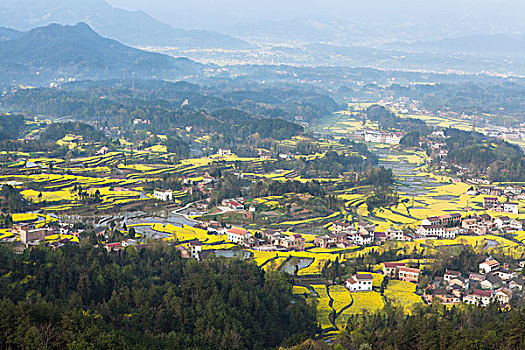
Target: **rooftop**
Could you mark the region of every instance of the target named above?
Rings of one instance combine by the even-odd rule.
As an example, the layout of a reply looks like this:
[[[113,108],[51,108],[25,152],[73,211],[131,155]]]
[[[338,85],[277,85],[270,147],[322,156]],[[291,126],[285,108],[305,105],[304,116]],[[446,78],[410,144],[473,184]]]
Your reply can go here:
[[[228,230],[228,233],[230,233],[244,236],[245,235],[249,232],[243,229],[237,228],[232,228]]]
[[[404,267],[405,265],[405,263],[395,262],[384,262],[383,265],[388,268],[400,267]]]
[[[488,290],[481,290],[475,289],[472,294],[476,296],[486,297],[490,297],[492,296],[492,292]]]
[[[356,274],[354,277],[359,280],[373,280],[373,276],[370,274]]]

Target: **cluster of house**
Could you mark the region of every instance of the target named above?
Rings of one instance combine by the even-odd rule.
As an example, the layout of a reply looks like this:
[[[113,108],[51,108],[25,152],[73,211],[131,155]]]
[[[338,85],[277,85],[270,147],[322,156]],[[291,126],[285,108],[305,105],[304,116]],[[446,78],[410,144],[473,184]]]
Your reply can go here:
[[[483,200],[483,207],[488,210],[490,210],[496,212],[502,212],[515,214],[519,214],[519,204],[515,202],[510,202],[508,201],[504,203],[500,203],[498,198],[496,197],[484,197]]]
[[[501,187],[485,185],[481,185],[476,189],[470,191],[474,191],[476,195],[482,194],[483,195],[499,197],[504,196],[511,199],[525,199],[525,189],[522,187],[509,185],[505,187]]]
[[[443,276],[435,277],[429,284],[429,288],[424,292],[423,297],[426,302],[430,303],[435,300],[439,300],[445,304],[457,304],[461,302],[482,306],[485,306],[495,301],[503,305],[508,305],[513,298],[522,297],[525,284],[525,278],[520,272],[525,266],[525,260],[512,268],[508,265],[501,266],[498,261],[490,257],[479,264],[479,272],[468,273],[468,277],[463,276],[461,272],[457,271],[447,270]]]
[[[416,231],[419,236],[423,238],[436,239],[454,239],[456,235],[460,233],[459,225],[461,224],[462,216],[457,213],[453,214],[448,214],[440,216],[435,216],[424,219],[421,223],[422,224],[417,227]]]
[[[396,279],[408,282],[418,283],[421,272],[420,269],[415,268],[407,267],[405,263],[399,262],[384,262],[383,265],[383,274],[388,277],[392,279]]]
[[[408,282],[418,283],[421,272],[419,269],[407,267],[405,263],[399,262],[385,262],[383,265],[383,274],[392,279],[396,279]],[[347,279],[344,283],[344,287],[351,292],[370,291],[372,290],[373,282],[373,275],[365,273],[358,273]]]
[[[261,150],[258,152],[259,154],[260,159],[265,160],[270,160],[274,158],[275,156],[270,152],[265,150]],[[280,160],[284,160],[293,159],[293,155],[290,153],[281,153],[277,156]]]
[[[30,246],[35,246],[40,244],[46,242],[46,238],[59,234],[64,235],[79,236],[79,231],[73,231],[73,225],[65,223],[60,222],[54,223],[52,227],[39,227],[37,228],[35,223],[22,223],[14,224],[8,231],[14,235],[3,237],[0,242],[13,243],[17,242],[19,238],[21,251]],[[67,238],[64,238],[58,241],[54,241],[48,244],[54,248],[60,247],[66,244],[76,244],[76,242]]]
[[[367,223],[361,222],[357,224],[357,230],[354,224],[336,221],[332,225],[332,233],[328,234],[319,235],[314,238],[314,244],[318,247],[325,248],[345,248],[357,245],[363,246],[372,244],[374,241],[375,225]]]
[[[404,133],[394,132],[389,132],[374,130],[364,129],[366,130],[355,131],[353,134],[353,138],[357,140],[361,140],[367,142],[374,143],[395,144],[399,144],[401,139],[404,135]]]
[[[484,134],[490,137],[494,137],[507,140],[519,140],[525,138],[525,129],[521,123],[519,127],[490,126],[486,126],[483,131],[483,135]]]
[[[414,239],[412,235],[401,230],[392,227],[382,232],[376,231],[376,225],[365,222],[360,222],[356,224],[337,221],[332,223],[332,233],[319,235],[314,238],[314,244],[318,247],[327,249],[330,248],[340,248],[342,249],[354,246],[362,246],[374,244],[381,244],[388,240],[410,241]]]
[[[291,235],[286,235],[280,230],[275,230],[267,229],[262,232],[262,242],[253,248],[260,251],[286,250],[287,251],[303,251],[305,248],[305,238],[303,238],[301,234],[296,233]]]
[[[181,178],[182,191],[190,194],[191,195],[195,192],[201,192],[204,194],[210,194],[213,187],[213,184],[216,180],[207,172],[202,176],[202,180],[197,181],[186,177]],[[154,198],[160,201],[170,202],[173,201],[173,191],[169,189],[166,190],[162,189],[154,189]]]
[[[188,193],[191,195],[196,192],[200,192],[206,195],[210,194],[213,188],[213,184],[216,180],[207,172],[203,175],[202,180],[199,181],[185,177],[181,177],[181,183],[183,192]]]
[[[422,238],[437,239],[454,239],[459,234],[470,234],[483,235],[495,231],[509,232],[522,230],[522,224],[518,221],[505,216],[502,217],[492,218],[489,214],[475,215],[467,217],[463,217],[458,213],[430,217],[423,220],[416,230],[417,234]]]
[[[393,109],[396,113],[407,114],[409,113],[427,115],[431,113],[431,112],[427,110],[422,106],[421,107],[421,102],[416,100],[412,100],[406,97],[402,96],[394,99],[390,98],[382,99],[377,104],[387,107],[389,109]]]
[[[180,252],[181,256],[181,258],[186,259],[192,258],[194,259],[201,260],[203,257],[202,242],[198,240],[193,240],[188,243],[187,246],[183,245],[178,245],[175,249]]]
[[[146,248],[150,245],[146,243],[142,243],[140,240],[128,238],[118,242],[105,243],[104,248],[109,252],[118,252],[126,248],[126,247],[133,246],[139,248]]]
[[[224,227],[216,223],[211,222],[209,223],[204,223],[202,228],[207,230],[208,234],[215,235],[227,235],[227,240],[233,243],[246,246],[259,251],[304,251],[306,239],[302,235],[297,233],[290,235],[284,234],[282,230],[278,230],[266,229],[262,231],[260,236],[256,237],[250,231],[237,227]]]
[[[276,157],[272,153],[265,150],[260,150],[259,153],[259,158],[263,159],[264,160],[268,160],[272,159]],[[290,153],[279,153],[278,159],[284,160],[293,159],[293,155]]]

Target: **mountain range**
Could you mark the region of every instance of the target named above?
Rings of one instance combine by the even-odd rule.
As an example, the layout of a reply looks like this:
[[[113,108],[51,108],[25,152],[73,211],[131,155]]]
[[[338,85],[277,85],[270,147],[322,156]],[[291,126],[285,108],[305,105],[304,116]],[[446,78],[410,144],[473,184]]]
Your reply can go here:
[[[201,65],[185,58],[176,58],[156,53],[148,52],[126,46],[112,39],[103,38],[84,23],[80,23],[73,26],[56,24],[35,28],[25,33],[15,33],[14,38],[0,42],[0,81],[9,81],[30,84],[37,84],[61,78],[92,79],[130,78],[133,72],[138,78],[152,78],[179,79],[189,75],[196,74],[202,69]],[[13,31],[6,31],[12,35]]]
[[[139,46],[169,46],[183,48],[211,48],[240,49],[250,47],[248,43],[234,37],[212,31],[200,30],[187,30],[176,28],[159,21],[142,11],[130,11],[114,7],[109,4],[104,0],[1,0],[0,5],[0,22],[2,26],[24,31],[37,27],[55,23],[71,25],[81,22],[87,23],[98,33],[106,37],[114,39],[128,45]]]
[[[4,41],[13,39],[23,35],[23,32],[19,31],[9,28],[0,27],[0,41]]]

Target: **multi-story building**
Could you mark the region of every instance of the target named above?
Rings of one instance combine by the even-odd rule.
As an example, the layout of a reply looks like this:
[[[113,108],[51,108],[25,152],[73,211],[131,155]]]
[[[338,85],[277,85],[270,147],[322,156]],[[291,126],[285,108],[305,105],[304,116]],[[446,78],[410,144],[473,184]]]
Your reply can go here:
[[[232,228],[227,231],[228,240],[234,243],[239,244],[247,244],[252,236],[250,232],[240,228]]]

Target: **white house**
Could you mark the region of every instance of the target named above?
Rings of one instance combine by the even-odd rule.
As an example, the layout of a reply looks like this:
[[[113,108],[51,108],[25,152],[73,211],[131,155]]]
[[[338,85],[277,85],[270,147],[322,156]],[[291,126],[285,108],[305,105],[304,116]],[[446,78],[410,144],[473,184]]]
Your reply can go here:
[[[445,235],[445,227],[442,225],[435,225],[429,226],[425,225],[421,225],[417,227],[417,232],[420,236],[425,237],[441,237]]]
[[[525,279],[521,278],[514,278],[508,285],[509,289],[514,290],[523,291],[525,284]]]
[[[359,233],[361,234],[357,234],[350,236],[352,241],[356,244],[361,246],[370,245],[373,243],[374,239],[374,234],[369,234]]]
[[[504,188],[504,194],[513,194],[515,195],[520,194],[522,189],[518,187],[508,186]]]
[[[355,275],[346,280],[344,286],[351,292],[366,291],[370,291],[372,290],[373,280],[373,276],[370,274],[355,274]]]
[[[220,148],[218,151],[218,155],[221,156],[231,156],[232,152],[231,153],[231,149],[224,149]]]
[[[500,270],[493,273],[500,278],[505,281],[511,280],[511,279],[516,277],[519,275],[515,272],[513,272],[506,270]]]
[[[431,217],[429,217],[421,221],[421,226],[440,226],[442,223],[441,219],[439,217],[435,216]]]
[[[239,228],[232,228],[227,231],[228,240],[234,243],[239,244],[244,244],[248,242],[249,238],[251,238],[251,233],[243,229]]]
[[[189,242],[190,254],[191,257],[196,259],[200,259],[200,254],[202,251],[202,244],[200,241],[197,240]]]
[[[109,152],[109,148],[104,146],[105,147],[101,147],[96,153],[96,155],[105,155]]]
[[[354,226],[354,224],[350,223],[346,223],[338,221],[334,221],[332,225],[332,232],[336,234],[343,233],[349,233],[355,231]]]
[[[480,273],[484,273],[486,274],[494,271],[499,269],[500,266],[498,261],[494,259],[490,258],[485,261],[479,264],[479,269]]]
[[[438,130],[440,131],[436,131],[432,132],[432,136],[437,137],[445,138],[445,135],[443,130]]]
[[[208,225],[207,230],[208,234],[215,235],[221,235],[226,234],[227,230],[227,229],[216,223],[211,223],[213,224]]]
[[[519,214],[519,204],[517,203],[507,202],[503,204],[504,208],[504,212],[508,213]]]
[[[385,230],[386,239],[389,240],[398,240],[400,241],[405,240],[404,232],[402,230],[396,229],[391,227],[391,228]]]
[[[154,198],[161,201],[172,201],[173,199],[173,191],[169,190],[154,190]]]
[[[492,292],[490,291],[479,290],[475,290],[471,293],[466,295],[463,299],[464,303],[471,304],[481,306],[486,306],[490,304],[493,298]]]
[[[241,203],[235,200],[232,200],[228,202],[228,206],[231,210],[240,211],[244,210],[245,208],[245,206]]]
[[[507,288],[503,288],[505,287],[498,289],[494,294],[495,299],[501,304],[508,304],[510,301],[512,297],[512,292]]]
[[[390,144],[399,144],[402,137],[402,134],[390,133],[392,134],[387,134],[385,139],[385,143]]]
[[[205,184],[209,184],[214,182],[215,179],[212,177],[207,173],[203,176],[203,181]]]
[[[495,224],[498,229],[502,229],[506,226],[510,224],[510,218],[506,216],[505,216],[495,219],[494,222]]]
[[[444,275],[444,281],[448,282],[454,279],[454,278],[461,277],[461,272],[457,271],[450,270],[446,270],[445,274]]]
[[[498,218],[494,220],[495,226],[496,224],[497,229],[502,230],[522,230],[522,224],[516,220],[510,218],[506,216],[504,216]]]
[[[365,135],[365,142],[377,143],[381,143],[382,141],[382,134],[378,132],[372,132],[374,131],[368,132],[367,130],[367,132]]]

